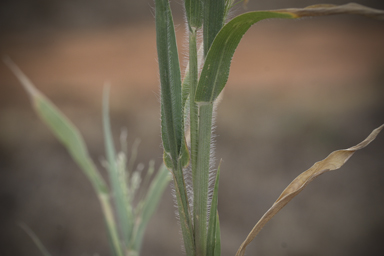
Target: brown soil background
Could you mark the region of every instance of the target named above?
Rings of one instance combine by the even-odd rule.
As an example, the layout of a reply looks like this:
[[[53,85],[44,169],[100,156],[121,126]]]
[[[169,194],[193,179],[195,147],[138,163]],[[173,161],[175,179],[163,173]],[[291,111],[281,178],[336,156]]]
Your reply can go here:
[[[222,237],[222,255],[233,255],[252,227],[294,177],[333,151],[357,144],[384,121],[384,23],[359,17],[342,16],[291,21],[265,21],[251,28],[242,41],[234,57],[229,80],[216,117],[216,158],[223,159],[221,175],[219,203]],[[69,26],[59,26],[60,22],[30,22],[26,17],[8,30],[2,29],[0,52],[11,57],[29,77],[78,127],[84,136],[93,158],[96,162],[104,155],[101,121],[101,98],[104,81],[111,81],[111,115],[113,130],[117,141],[121,128],[126,127],[130,146],[137,137],[141,139],[138,162],[146,164],[153,158],[160,165],[162,152],[160,139],[159,88],[154,25],[150,4],[137,4],[138,14],[129,9],[133,18],[114,23],[89,24],[76,19]],[[0,255],[41,255],[16,222],[24,222],[35,232],[54,256],[110,255],[100,207],[90,184],[62,147],[32,111],[27,96],[18,82],[4,64],[0,64]],[[342,169],[319,177],[273,219],[263,230],[247,251],[247,255],[339,255],[380,255],[384,235],[384,160],[384,137],[382,133],[368,148],[356,153]],[[181,255],[181,239],[174,215],[175,210],[170,189],[165,192],[159,208],[146,231],[142,255]],[[177,31],[181,50],[186,50],[184,25],[180,15],[176,15]],[[287,7],[250,4],[249,9]]]

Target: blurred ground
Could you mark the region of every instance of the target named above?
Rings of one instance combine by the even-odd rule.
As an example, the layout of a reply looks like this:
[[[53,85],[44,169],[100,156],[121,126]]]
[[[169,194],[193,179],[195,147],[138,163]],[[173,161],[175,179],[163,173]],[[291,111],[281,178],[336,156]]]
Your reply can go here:
[[[264,21],[249,30],[234,57],[229,81],[218,109],[216,135],[216,157],[223,160],[219,202],[223,255],[233,255],[252,227],[292,179],[334,150],[351,146],[359,142],[384,121],[384,23],[357,17],[344,16],[290,21]],[[45,15],[24,15],[14,11],[15,23],[1,25],[0,53],[11,57],[39,88],[77,125],[84,136],[93,158],[97,161],[104,155],[101,125],[101,94],[104,81],[112,82],[111,103],[111,118],[116,140],[122,127],[128,128],[130,145],[137,138],[141,138],[138,161],[146,164],[154,158],[158,167],[161,161],[159,101],[154,22],[151,12],[152,3],[144,1],[140,3],[117,1],[111,11],[127,7],[127,13],[117,13],[115,21],[108,15],[95,18],[87,5],[103,13],[108,11],[101,0],[93,4],[83,0],[82,6],[65,4],[80,13],[63,11],[63,5],[49,8]],[[41,255],[17,224],[22,221],[33,229],[54,256],[110,255],[100,208],[90,184],[62,147],[32,111],[25,92],[4,64],[0,64],[0,239],[0,255]],[[384,174],[383,169],[384,137],[382,133],[370,146],[355,155],[342,169],[319,177],[272,220],[249,247],[246,255],[349,255],[379,255],[382,250],[381,242],[384,238]],[[180,241],[178,227],[175,222],[172,198],[168,189],[155,216],[150,223],[144,242],[142,255],[180,255]],[[284,5],[272,6],[251,3],[248,10],[310,5],[315,1],[284,1]],[[182,19],[176,15],[180,48],[185,50]],[[381,8],[376,1],[360,1],[359,3]],[[15,10],[19,10],[16,4],[7,2]],[[174,8],[181,9],[177,1]],[[45,6],[46,1],[36,1]],[[88,16],[81,15],[87,9]],[[1,15],[4,22],[8,16]]]

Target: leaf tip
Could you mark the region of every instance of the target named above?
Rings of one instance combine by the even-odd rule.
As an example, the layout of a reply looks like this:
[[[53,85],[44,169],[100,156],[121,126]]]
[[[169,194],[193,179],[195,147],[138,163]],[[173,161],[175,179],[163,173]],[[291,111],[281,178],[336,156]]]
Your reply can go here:
[[[24,88],[28,93],[31,97],[32,97],[36,96],[40,94],[39,92],[32,83],[27,77],[21,70],[13,61],[8,55],[2,57],[3,61],[8,67],[20,82]]]

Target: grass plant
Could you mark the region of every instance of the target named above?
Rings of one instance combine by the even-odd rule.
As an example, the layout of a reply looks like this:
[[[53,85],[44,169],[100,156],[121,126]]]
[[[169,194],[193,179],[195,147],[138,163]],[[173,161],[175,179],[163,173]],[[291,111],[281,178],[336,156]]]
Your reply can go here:
[[[183,78],[181,72],[173,19],[169,0],[155,0],[156,36],[161,88],[161,133],[164,151],[163,156],[164,163],[155,176],[144,198],[134,207],[133,200],[139,185],[140,173],[132,169],[132,160],[127,164],[127,152],[116,153],[112,137],[108,112],[108,85],[103,96],[103,122],[106,151],[106,166],[108,170],[111,187],[107,186],[89,155],[86,147],[80,134],[71,122],[41,93],[37,90],[27,78],[10,59],[4,60],[19,79],[30,96],[33,106],[38,114],[63,144],[91,182],[99,199],[103,211],[113,256],[139,255],[144,230],[160,199],[162,193],[170,180],[169,170],[172,175],[178,212],[186,256],[221,256],[221,246],[219,216],[217,208],[220,166],[216,168],[214,159],[212,135],[216,105],[227,82],[232,58],[240,40],[252,25],[264,19],[293,19],[305,17],[344,14],[362,15],[378,19],[384,19],[384,11],[373,9],[356,4],[336,5],[317,5],[299,9],[285,9],[270,11],[253,11],[242,14],[228,21],[228,12],[236,4],[234,0],[184,0],[189,47],[189,62]],[[367,138],[357,145],[344,150],[336,150],[323,160],[318,162],[301,174],[288,185],[277,200],[254,227],[238,250],[236,256],[244,256],[246,248],[266,223],[315,178],[325,172],[338,169],[357,151],[365,147],[375,139],[384,126],[384,124],[373,131]],[[153,163],[149,168],[148,173],[153,173]],[[192,177],[190,182],[186,176]]]
[[[20,81],[29,95],[35,111],[51,130],[61,143],[65,146],[72,157],[92,184],[100,203],[103,213],[112,256],[139,256],[145,229],[151,217],[154,213],[165,189],[170,181],[169,171],[162,165],[154,176],[154,162],[150,162],[144,181],[145,184],[151,179],[149,187],[142,187],[141,176],[142,168],[133,168],[138,147],[133,147],[129,161],[126,143],[126,136],[122,136],[122,151],[116,153],[110,126],[108,101],[109,97],[109,85],[105,86],[103,97],[103,121],[106,161],[103,163],[109,173],[110,187],[101,175],[96,165],[89,155],[88,150],[82,137],[78,130],[65,115],[58,110],[52,102],[44,96],[9,58],[3,59]],[[24,223],[22,227],[32,239],[44,255],[49,255],[47,251],[34,233]],[[139,201],[135,206],[134,202],[135,199]],[[142,193],[145,188],[147,193]]]
[[[320,16],[340,14],[358,14],[380,19],[384,19],[384,12],[356,4],[337,5],[318,5],[300,9],[289,9],[270,11],[255,11],[242,14],[227,22],[227,16],[230,9],[234,4],[234,0],[184,0],[189,44],[189,61],[184,79],[181,81],[180,68],[174,27],[169,0],[155,0],[157,43],[158,58],[161,84],[161,112],[162,138],[164,150],[164,164],[172,171],[186,256],[217,256],[221,254],[219,220],[217,211],[219,171],[215,171],[214,164],[212,135],[215,107],[228,79],[231,60],[242,37],[252,25],[261,20],[274,18],[283,19],[293,19],[312,16]],[[246,247],[269,220],[310,182],[321,173],[340,168],[356,150],[362,149],[371,142],[384,127],[383,124],[371,133],[364,141],[349,149],[332,152],[329,156],[298,176],[283,192],[273,205],[255,226],[237,252],[237,256],[244,255]],[[192,191],[187,188],[185,174],[192,177]],[[198,53],[199,48],[203,49],[202,53]],[[213,178],[213,186],[209,182]]]

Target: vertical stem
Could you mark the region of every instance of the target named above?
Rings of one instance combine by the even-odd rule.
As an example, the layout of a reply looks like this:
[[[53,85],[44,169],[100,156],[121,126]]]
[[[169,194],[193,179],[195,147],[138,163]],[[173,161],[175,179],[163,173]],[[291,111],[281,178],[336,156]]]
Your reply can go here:
[[[187,256],[195,256],[195,248],[193,234],[193,229],[191,221],[189,206],[188,201],[189,203],[188,196],[185,189],[186,188],[183,177],[180,175],[174,176],[175,187],[176,197],[177,201],[181,227],[183,235],[184,243],[185,248]],[[177,172],[182,174],[182,167],[178,166]],[[182,184],[182,186],[179,185]]]
[[[206,152],[202,151],[200,147],[206,145],[201,139],[199,132],[199,111],[198,107],[194,100],[195,96],[195,93],[198,81],[198,59],[197,52],[196,31],[193,27],[189,33],[189,68],[190,90],[190,114],[191,148],[191,157],[192,173],[194,197],[193,203],[194,233],[195,239],[196,255],[201,256],[206,255],[206,231],[207,208],[208,176],[205,180],[205,173],[208,173],[207,169],[198,161]],[[209,157],[209,151],[208,153],[208,159]]]
[[[109,199],[109,195],[99,191],[97,191],[99,200],[102,207],[102,209],[107,228],[108,234],[110,240],[113,256],[123,256],[122,248],[120,246],[120,242],[118,232],[116,228],[117,227],[113,213],[113,212]]]
[[[195,177],[196,170],[197,156],[197,148],[198,142],[197,138],[198,126],[198,108],[194,100],[195,96],[196,89],[198,81],[198,62],[197,49],[196,34],[196,30],[189,31],[189,68],[190,90],[190,125],[191,147],[191,160],[193,177]]]
[[[194,178],[194,208],[195,230],[196,251],[198,255],[206,256],[207,228],[207,218],[208,196],[209,174],[210,157],[211,136],[213,104],[208,104],[206,105],[199,106],[198,120],[199,120],[198,142],[196,174]]]

